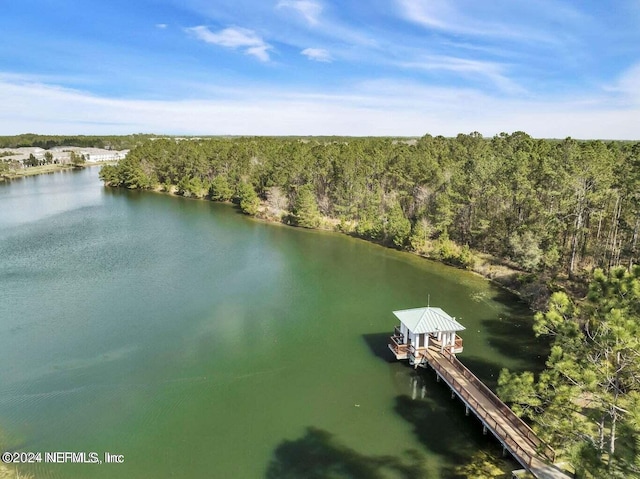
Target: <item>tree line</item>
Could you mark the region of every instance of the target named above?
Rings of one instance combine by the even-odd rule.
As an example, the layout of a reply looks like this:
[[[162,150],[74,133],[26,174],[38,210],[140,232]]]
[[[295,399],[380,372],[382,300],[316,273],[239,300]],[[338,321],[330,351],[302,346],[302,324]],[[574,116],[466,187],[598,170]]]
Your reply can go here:
[[[143,134],[102,136],[68,135],[42,135],[27,133],[13,136],[0,136],[0,148],[39,147],[45,149],[49,149],[62,146],[75,146],[88,148],[91,147],[118,150],[130,149],[145,140],[153,137],[156,135]]]
[[[270,217],[307,227],[330,227],[399,248],[404,248],[468,267],[473,261],[472,249],[509,260],[526,272],[577,275],[586,268],[632,265],[637,261],[640,223],[640,143],[534,139],[522,131],[486,139],[477,133],[450,138],[426,136],[415,140],[384,138],[215,138],[185,141],[162,139],[142,141],[119,165],[102,169],[102,180],[111,185],[132,188],[173,190],[182,195],[236,201],[249,214]]]

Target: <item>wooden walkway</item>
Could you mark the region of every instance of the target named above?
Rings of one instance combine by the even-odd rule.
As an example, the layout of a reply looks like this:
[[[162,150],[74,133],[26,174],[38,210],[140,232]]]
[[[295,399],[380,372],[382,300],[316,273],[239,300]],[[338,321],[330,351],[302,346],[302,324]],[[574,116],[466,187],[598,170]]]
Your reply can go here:
[[[410,347],[408,353],[416,366],[429,366],[434,369],[440,379],[444,380],[455,394],[461,399],[467,408],[467,412],[472,411],[480,420],[486,429],[490,431],[523,467],[538,479],[569,479],[569,476],[553,465],[555,453],[550,447],[540,440],[532,430],[481,381],[452,354],[446,351],[443,354],[439,348],[431,346],[429,348],[416,350]]]

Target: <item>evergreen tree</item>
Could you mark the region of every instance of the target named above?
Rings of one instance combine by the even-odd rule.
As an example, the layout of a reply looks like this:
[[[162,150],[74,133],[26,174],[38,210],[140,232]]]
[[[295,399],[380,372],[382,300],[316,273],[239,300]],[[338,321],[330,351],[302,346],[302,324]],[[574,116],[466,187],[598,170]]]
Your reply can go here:
[[[395,202],[387,214],[387,222],[385,228],[385,237],[394,245],[398,247],[403,247],[407,240],[411,231],[411,223],[405,216],[399,204]]]
[[[296,198],[293,211],[294,215],[295,223],[299,226],[307,228],[317,228],[320,223],[320,213],[312,185],[304,185],[297,189]]]
[[[233,195],[233,191],[229,185],[228,179],[224,175],[220,175],[215,177],[211,183],[209,190],[209,194],[212,200],[217,201],[229,201]]]
[[[260,205],[260,201],[252,185],[248,183],[242,182],[238,186],[236,197],[239,203],[241,210],[246,214],[253,216],[257,214]]]

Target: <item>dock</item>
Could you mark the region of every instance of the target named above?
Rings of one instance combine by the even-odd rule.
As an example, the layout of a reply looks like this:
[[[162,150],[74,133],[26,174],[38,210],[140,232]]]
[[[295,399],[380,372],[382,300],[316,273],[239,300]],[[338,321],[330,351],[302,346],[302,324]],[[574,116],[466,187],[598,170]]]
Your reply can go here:
[[[389,348],[398,359],[408,359],[410,364],[415,367],[430,368],[434,370],[439,381],[445,382],[451,390],[453,399],[456,395],[465,406],[466,414],[472,413],[483,423],[483,432],[490,431],[502,445],[522,467],[537,479],[569,479],[570,477],[554,464],[555,458],[555,451],[537,436],[534,431],[503,402],[456,357],[456,353],[462,351],[462,341],[455,333],[454,326],[458,330],[463,327],[452,318],[450,330],[438,329],[437,335],[430,325],[434,323],[434,310],[438,315],[447,314],[438,308],[423,308],[419,310],[408,310],[393,312],[401,321],[401,328],[396,328],[389,342]],[[443,323],[438,316],[437,321],[440,329]]]

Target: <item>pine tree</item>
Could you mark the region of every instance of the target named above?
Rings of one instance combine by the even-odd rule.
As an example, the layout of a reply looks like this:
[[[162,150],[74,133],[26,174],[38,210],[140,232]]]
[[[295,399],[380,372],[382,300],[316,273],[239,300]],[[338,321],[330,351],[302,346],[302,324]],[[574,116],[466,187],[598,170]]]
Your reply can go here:
[[[257,214],[260,205],[260,201],[252,185],[248,183],[242,183],[238,184],[237,197],[241,210],[246,214],[253,216]]]
[[[319,226],[320,222],[320,215],[314,191],[312,186],[307,184],[299,188],[298,189],[294,206],[294,212],[295,223],[299,226],[307,228],[315,228]]]
[[[209,190],[209,194],[212,200],[217,201],[229,201],[233,195],[233,191],[230,186],[226,176],[220,175],[215,177],[211,183]]]
[[[534,421],[544,437],[563,449],[585,477],[638,477],[640,470],[640,354],[640,266],[630,271],[623,268],[614,268],[608,274],[598,269],[594,273],[587,300],[579,307],[563,292],[552,295],[548,312],[536,314],[534,329],[537,335],[547,335],[555,337],[546,369],[535,383],[531,373],[513,374],[505,370],[501,372],[498,392],[505,401],[512,403],[514,411]]]

